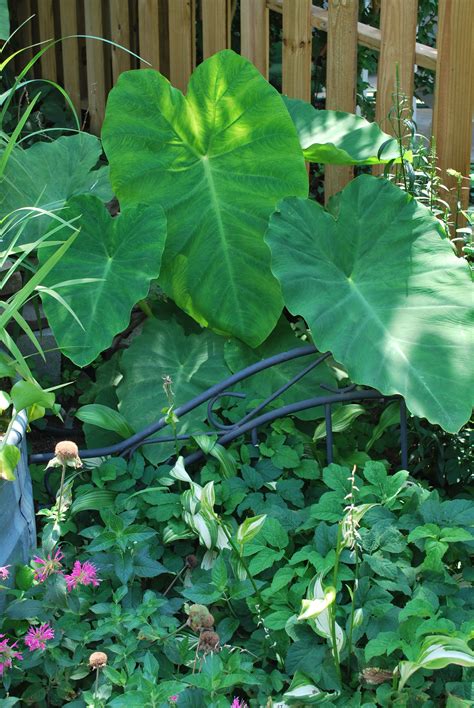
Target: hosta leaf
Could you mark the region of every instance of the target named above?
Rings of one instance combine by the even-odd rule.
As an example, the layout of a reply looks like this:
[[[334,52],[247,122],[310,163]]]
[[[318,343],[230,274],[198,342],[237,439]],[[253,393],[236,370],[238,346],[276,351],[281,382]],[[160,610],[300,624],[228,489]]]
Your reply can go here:
[[[258,347],[254,349],[235,339],[227,340],[225,347],[225,360],[233,373],[264,359],[301,346],[302,342],[295,335],[286,319],[282,316],[270,336]],[[313,361],[317,358],[319,354],[315,354],[276,365],[250,377],[241,384],[243,390],[247,395],[247,399],[254,397],[260,399],[266,398],[286,384],[295,376],[301,372]],[[278,397],[284,404],[294,403],[308,398],[326,394],[320,384],[334,385],[335,381],[331,371],[324,361]],[[311,420],[324,415],[323,409],[319,407],[295,413],[296,417],[305,420]]]
[[[467,263],[455,256],[448,241],[440,237],[439,225],[428,209],[387,181],[363,175],[350,183],[332,204],[332,214],[313,201],[290,198],[283,201],[271,219],[266,239],[272,250],[272,268],[281,283],[286,305],[292,313],[304,316],[310,327],[316,344],[321,351],[330,350],[346,368],[351,379],[360,384],[371,385],[385,394],[402,394],[411,412],[441,426],[449,432],[456,432],[469,418],[471,410],[472,380],[471,308],[466,295],[471,286]]]
[[[382,131],[376,123],[371,123],[359,116],[341,111],[325,110],[318,110],[309,103],[302,100],[284,97],[285,103],[296,128],[305,159],[311,162],[334,164],[348,164],[357,165],[385,163],[392,159],[399,159],[399,150],[395,139]],[[391,141],[383,150],[379,159],[378,154],[380,149],[387,141]]]
[[[401,690],[411,675],[420,669],[435,670],[444,668],[451,664],[470,668],[474,667],[474,654],[464,640],[456,637],[447,637],[443,635],[427,636],[423,643],[416,661],[403,661],[399,663],[398,668],[400,676],[399,690]]]
[[[287,705],[313,705],[320,704],[335,700],[338,696],[340,692],[325,692],[318,688],[309,678],[299,671],[296,671],[288,690],[283,696]]]
[[[76,413],[75,416],[84,423],[115,432],[122,438],[125,439],[133,435],[133,430],[128,424],[125,418],[116,410],[100,404],[89,404],[81,407]]]
[[[175,406],[179,407],[228,375],[228,371],[223,358],[224,339],[208,331],[186,336],[182,328],[174,319],[161,321],[153,318],[146,323],[140,336],[134,339],[128,349],[124,352],[121,362],[123,377],[117,389],[120,405],[120,409],[133,429],[138,431],[161,417],[163,409],[168,407],[168,401],[163,389],[163,376],[171,376]],[[198,432],[207,415],[206,406],[201,406],[182,418],[177,425],[178,432]],[[163,454],[162,445],[144,447],[147,456],[156,459]],[[162,434],[169,435],[173,432],[169,427]]]
[[[163,211],[159,206],[124,208],[118,217],[112,218],[100,200],[91,196],[82,196],[71,199],[63,213],[67,219],[79,216],[80,234],[67,252],[46,278],[45,284],[51,288],[58,286],[58,291],[78,318],[82,327],[71,316],[65,307],[47,293],[42,293],[42,299],[48,320],[61,349],[72,361],[81,366],[87,365],[112,343],[114,336],[123,330],[128,324],[132,307],[148,294],[150,281],[158,276],[166,232],[166,221]],[[85,277],[95,279],[86,283],[72,282],[61,287],[57,285]],[[40,262],[46,261],[50,248],[43,248],[40,254]]]
[[[307,195],[307,178],[303,158],[294,127],[281,98],[249,61],[229,51],[222,51],[200,64],[191,78],[186,97],[155,70],[144,70],[122,73],[115,88],[109,94],[102,136],[111,169],[113,187],[122,205],[142,203],[163,205],[168,219],[168,234],[160,283],[173,300],[199,322],[220,332],[233,334],[252,346],[258,346],[273,329],[282,309],[280,287],[271,272],[269,253],[263,240],[267,221],[278,200],[287,195]]]
[[[51,142],[37,142],[26,150],[19,147],[14,149],[8,161],[4,175],[1,181],[0,218],[19,208],[34,206],[49,210],[56,210],[62,208],[67,200],[76,195],[85,194],[93,194],[103,201],[108,201],[113,197],[106,167],[95,169],[102,152],[101,142],[97,137],[82,132],[72,136],[63,136]],[[30,219],[16,245],[33,243],[46,231],[51,219],[44,215]],[[18,216],[19,220],[24,217],[24,213]]]
[[[366,412],[366,409],[362,406],[358,404],[349,404],[336,409],[331,415],[332,427],[332,432],[342,432],[349,428],[358,417]],[[327,434],[326,423],[324,422],[317,426],[313,435],[313,441],[316,441],[325,438]]]

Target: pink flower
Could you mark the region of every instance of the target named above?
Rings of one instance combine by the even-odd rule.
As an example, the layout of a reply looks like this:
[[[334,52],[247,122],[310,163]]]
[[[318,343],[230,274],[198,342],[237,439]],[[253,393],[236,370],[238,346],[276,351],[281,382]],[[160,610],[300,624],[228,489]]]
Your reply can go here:
[[[80,585],[92,585],[96,588],[101,581],[97,577],[97,569],[95,565],[87,561],[82,564],[78,561],[75,561],[72,572],[71,574],[65,575],[67,590],[70,591]]]
[[[22,660],[23,658],[22,654],[15,650],[17,642],[13,643],[10,647],[8,638],[2,638],[6,635],[0,634],[0,676],[3,674],[5,669],[12,667],[12,660],[17,659]]]
[[[62,573],[62,566],[61,561],[64,556],[60,549],[57,549],[52,558],[50,553],[45,560],[37,556],[33,557],[33,562],[40,566],[40,567],[35,570],[35,579],[41,583],[45,581],[47,577],[55,573]]]
[[[5,566],[0,566],[0,580],[4,580],[8,579],[9,575],[9,570],[7,569],[11,566],[9,565]]]
[[[177,702],[178,700],[178,695],[173,695],[169,697],[169,701],[173,702]]]
[[[242,702],[239,698],[235,697],[231,705],[231,708],[247,708],[247,704],[242,700]]]
[[[54,630],[46,623],[37,627],[30,627],[24,639],[26,646],[32,651],[39,649],[45,650],[47,641],[54,638]]]

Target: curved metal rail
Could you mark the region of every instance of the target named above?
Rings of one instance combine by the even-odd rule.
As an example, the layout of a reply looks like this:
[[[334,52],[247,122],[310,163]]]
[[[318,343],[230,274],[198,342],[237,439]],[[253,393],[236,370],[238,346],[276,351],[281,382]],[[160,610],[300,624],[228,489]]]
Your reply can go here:
[[[322,354],[318,352],[314,346],[307,345],[270,357],[245,368],[203,392],[190,401],[175,409],[174,413],[181,418],[204,403],[207,403],[207,418],[209,425],[215,429],[207,434],[217,434],[220,444],[224,445],[249,432],[254,445],[258,440],[258,428],[276,419],[318,406],[324,406],[326,430],[326,447],[328,464],[333,461],[333,435],[331,415],[333,404],[367,400],[400,400],[400,443],[402,468],[406,469],[408,464],[407,419],[405,402],[401,396],[387,396],[374,389],[359,389],[354,385],[341,389],[332,389],[324,384],[320,385],[326,395],[316,396],[264,412],[266,407],[330,356],[329,352]],[[228,390],[234,385],[268,368],[314,354],[318,357],[234,424],[226,424],[216,419],[212,409],[218,399],[225,396],[244,398],[245,394]],[[195,433],[173,436],[153,437],[169,425],[165,417],[161,418],[126,440],[105,447],[86,450],[80,450],[80,457],[84,459],[117,455],[130,455],[141,446],[190,439]],[[29,459],[31,463],[45,463],[53,457],[53,453],[31,454]],[[188,464],[197,461],[205,454],[198,450],[185,458]]]

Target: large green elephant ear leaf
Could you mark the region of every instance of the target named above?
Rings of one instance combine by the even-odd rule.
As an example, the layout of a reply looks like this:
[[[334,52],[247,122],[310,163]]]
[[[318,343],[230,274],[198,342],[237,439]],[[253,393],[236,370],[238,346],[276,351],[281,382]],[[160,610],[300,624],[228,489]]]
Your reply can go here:
[[[333,204],[334,216],[312,200],[285,199],[271,219],[266,239],[272,251],[272,267],[281,284],[286,305],[292,313],[302,315],[310,326],[316,344],[321,351],[332,351],[336,359],[344,365],[353,381],[372,386],[386,394],[402,394],[412,413],[440,425],[449,432],[455,432],[470,418],[472,382],[472,321],[469,297],[471,284],[466,261],[455,256],[448,241],[440,237],[439,225],[428,209],[387,181],[364,175],[351,182]]]
[[[26,150],[16,147],[9,157],[5,171],[0,183],[1,192],[0,201],[0,220],[18,208],[35,207],[51,211],[55,211],[63,207],[66,201],[74,196],[82,194],[92,194],[107,202],[113,197],[108,176],[108,167],[95,168],[102,153],[101,141],[88,133],[79,133],[72,136],[63,136],[52,142],[44,142],[36,143]],[[15,245],[33,244],[47,231],[52,218],[44,215],[30,218]],[[20,224],[25,217],[26,212],[18,214],[15,223]],[[8,240],[9,244],[17,229],[12,228]]]
[[[164,415],[162,411],[170,406],[163,387],[164,378],[169,376],[175,408],[186,403],[231,374],[224,361],[224,339],[208,330],[195,334],[186,335],[184,329],[174,318],[168,319],[149,318],[140,336],[135,338],[122,356],[121,363],[122,379],[118,386],[119,409],[134,430],[139,431]],[[207,405],[203,404],[182,418],[177,425],[177,433],[199,432],[207,416]],[[145,447],[147,457],[156,463],[173,454],[174,446],[160,444]],[[173,435],[169,427],[159,435]]]
[[[82,196],[71,199],[61,213],[64,218],[77,220],[80,232],[73,245],[48,275],[44,285],[62,298],[81,324],[74,319],[62,301],[47,291],[41,293],[46,315],[62,352],[79,366],[87,365],[112,343],[113,338],[127,326],[133,306],[147,295],[151,280],[158,277],[166,234],[166,217],[160,205],[124,208],[119,216],[112,218],[106,208],[98,198],[91,196]],[[46,260],[50,251],[49,247],[40,249],[40,262]],[[74,282],[83,279],[87,282]]]
[[[233,339],[228,340],[225,345],[225,360],[232,372],[235,373],[246,367],[261,361],[269,357],[303,346],[303,342],[297,338],[286,319],[282,316],[271,334],[264,343],[256,349],[252,349],[240,341]],[[291,379],[299,374],[317,358],[319,354],[313,354],[308,356],[284,362],[273,366],[243,381],[241,387],[246,394],[247,400],[266,398],[287,384]],[[293,403],[314,397],[325,395],[325,391],[321,388],[321,384],[338,386],[330,369],[323,361],[279,396],[278,400],[285,404]],[[296,417],[305,420],[313,420],[325,414],[322,406],[296,413]]]
[[[167,215],[168,231],[160,282],[166,293],[198,322],[221,333],[232,334],[252,346],[258,346],[274,328],[282,309],[281,290],[270,269],[270,255],[263,239],[269,217],[278,201],[285,196],[307,196],[308,184],[303,158],[294,127],[281,98],[249,61],[230,51],[222,51],[202,63],[192,75],[186,97],[155,70],[124,71],[109,95],[102,135],[105,150],[110,163],[112,184],[121,204],[145,203],[162,205]]]
[[[365,119],[350,113],[330,110],[319,110],[303,100],[284,97],[284,101],[296,128],[305,159],[310,162],[346,165],[364,165],[379,164],[399,159],[399,153],[396,140],[391,136],[383,132],[376,123],[370,123]],[[384,145],[380,159],[378,155],[380,148]]]

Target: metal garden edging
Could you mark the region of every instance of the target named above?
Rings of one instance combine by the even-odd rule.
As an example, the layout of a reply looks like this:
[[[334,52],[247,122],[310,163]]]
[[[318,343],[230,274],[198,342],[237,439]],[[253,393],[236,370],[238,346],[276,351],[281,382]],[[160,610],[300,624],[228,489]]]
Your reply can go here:
[[[220,444],[224,445],[249,432],[254,445],[258,443],[258,429],[263,425],[279,418],[304,410],[318,406],[324,406],[326,431],[326,447],[328,464],[333,461],[333,434],[331,416],[333,404],[367,400],[378,400],[383,401],[396,400],[400,401],[400,435],[401,467],[406,470],[408,463],[407,421],[406,406],[403,397],[396,395],[387,396],[372,388],[358,388],[354,385],[341,389],[333,389],[321,384],[326,394],[309,398],[268,411],[262,412],[270,403],[330,356],[330,352],[323,354],[319,353],[314,346],[306,345],[268,358],[247,367],[201,393],[190,401],[175,409],[175,414],[180,418],[204,403],[208,403],[207,418],[210,425],[214,428],[213,433],[217,432]],[[314,354],[318,357],[246,415],[239,421],[231,425],[224,424],[216,420],[213,414],[213,406],[217,399],[224,396],[242,397],[246,395],[229,390],[232,386],[259,372],[285,362]],[[175,436],[151,437],[168,426],[167,418],[163,417],[125,440],[110,446],[87,450],[81,450],[79,454],[82,459],[105,457],[113,455],[128,456],[143,445],[171,442],[175,441]],[[53,452],[30,455],[30,462],[40,464],[49,461],[53,456]],[[186,456],[185,462],[190,464],[202,458],[204,453],[199,451]],[[190,439],[196,432],[177,436],[178,440]]]

